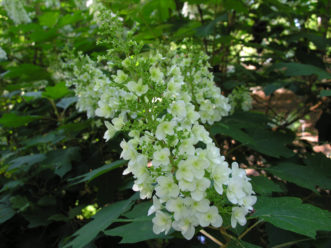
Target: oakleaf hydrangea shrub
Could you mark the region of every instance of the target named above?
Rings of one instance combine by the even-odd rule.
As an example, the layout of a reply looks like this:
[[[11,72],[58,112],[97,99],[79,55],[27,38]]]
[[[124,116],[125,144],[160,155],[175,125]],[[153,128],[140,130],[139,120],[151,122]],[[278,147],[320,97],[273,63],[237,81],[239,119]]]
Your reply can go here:
[[[124,174],[133,174],[134,180],[133,190],[140,192],[140,199],[153,199],[153,204],[147,215],[155,214],[153,220],[153,231],[157,234],[163,232],[167,234],[171,228],[181,232],[186,239],[192,239],[197,226],[205,227],[209,226],[220,227],[223,222],[222,215],[231,215],[231,226],[236,227],[237,223],[245,226],[247,215],[256,201],[253,190],[244,170],[239,168],[237,163],[233,162],[230,167],[211,137],[207,127],[227,116],[231,108],[228,98],[223,96],[213,80],[213,76],[209,71],[208,57],[187,42],[178,47],[174,46],[158,45],[156,49],[145,49],[144,45],[133,40],[134,30],[127,30],[123,25],[121,19],[99,5],[93,5],[94,17],[106,38],[99,42],[112,48],[104,55],[100,56],[95,60],[82,54],[68,62],[65,67],[72,72],[67,81],[68,86],[73,86],[78,99],[77,108],[87,113],[88,117],[103,117],[107,128],[104,137],[107,142],[119,131],[127,132],[130,138],[119,143],[122,149],[121,157],[129,162]]]

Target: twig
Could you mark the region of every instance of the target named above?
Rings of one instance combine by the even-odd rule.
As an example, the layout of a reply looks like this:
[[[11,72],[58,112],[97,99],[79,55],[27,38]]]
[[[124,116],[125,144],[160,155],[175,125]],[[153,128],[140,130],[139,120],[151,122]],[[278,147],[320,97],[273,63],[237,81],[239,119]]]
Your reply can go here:
[[[244,231],[238,238],[239,240],[243,238],[245,235],[255,227],[262,222],[264,221],[260,220],[256,222],[251,226]]]
[[[312,240],[310,239],[306,238],[308,239],[304,239],[293,241],[288,242],[278,245],[271,247],[273,248],[280,248],[289,246],[300,242]]]
[[[223,246],[225,245],[220,241],[205,231],[206,230],[201,229],[200,232],[211,240],[218,245],[222,247]]]

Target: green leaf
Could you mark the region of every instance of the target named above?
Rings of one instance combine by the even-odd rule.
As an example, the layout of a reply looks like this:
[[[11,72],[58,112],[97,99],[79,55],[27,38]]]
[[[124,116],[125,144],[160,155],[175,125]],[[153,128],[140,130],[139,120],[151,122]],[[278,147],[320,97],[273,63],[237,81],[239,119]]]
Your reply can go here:
[[[220,134],[227,136],[229,136],[234,139],[240,142],[245,145],[255,143],[255,141],[246,133],[239,128],[220,122],[214,124],[211,129],[211,135]]]
[[[128,212],[122,215],[130,219],[137,219],[142,217],[143,218],[150,218],[147,216],[149,208],[152,206],[152,202],[150,201],[146,201],[148,202],[143,202],[136,205],[135,205],[133,209]]]
[[[152,216],[149,217],[143,220],[138,220],[133,222],[129,224],[127,224],[105,231],[105,235],[114,236],[119,236],[123,239],[119,242],[121,243],[135,243],[147,240],[161,238],[169,238],[169,236],[163,234],[157,235],[153,232],[153,229]]]
[[[28,201],[26,197],[19,195],[17,195],[10,198],[10,202],[13,209],[15,209],[19,212],[21,212],[25,210],[30,206],[30,202]]]
[[[32,40],[37,43],[41,43],[52,40],[58,37],[58,33],[56,29],[52,29],[48,30],[38,30],[34,32],[30,35],[31,39]]]
[[[288,158],[293,156],[295,154],[290,149],[286,147],[286,144],[290,143],[290,137],[285,134],[279,132],[275,132],[270,129],[264,129],[266,130],[254,128],[256,129],[249,128],[251,129],[247,129],[247,132],[250,137],[256,142],[249,144],[248,145],[248,146],[257,151],[269,156],[277,158],[283,157]]]
[[[311,190],[317,192],[316,187],[317,186],[327,189],[331,189],[331,178],[326,175],[323,171],[318,170],[318,168],[313,165],[305,166],[293,163],[285,162],[265,169],[269,172],[278,177],[282,179],[296,184],[300,186]]]
[[[308,166],[310,166],[314,168],[320,172],[320,174],[322,174],[326,176],[331,179],[331,159],[327,157],[322,153],[315,153],[313,154],[309,154],[305,160],[303,162]]]
[[[238,112],[233,115],[225,118],[220,122],[216,123],[212,126],[210,131],[212,135],[219,134],[229,136],[247,146],[257,151],[266,155],[278,158],[281,157],[289,157],[293,156],[293,152],[285,146],[289,144],[292,140],[290,135],[284,134],[280,132],[275,132],[270,129],[267,125],[269,121],[264,115],[255,113],[243,112]]]
[[[62,177],[68,172],[71,170],[72,166],[72,161],[79,161],[80,159],[80,148],[78,147],[69,147],[69,148],[61,150],[57,150],[49,152],[47,155],[47,161],[44,162],[48,164],[46,165],[54,168],[54,173]]]
[[[16,113],[11,112],[11,113],[4,113],[0,119],[0,125],[1,125],[8,128],[15,128],[19,127],[24,126],[33,121],[41,118],[41,116],[31,116],[25,115],[27,116],[17,115]]]
[[[71,105],[76,102],[77,102],[78,98],[76,97],[65,97],[67,98],[62,98],[56,105],[56,106],[61,108],[65,110]]]
[[[82,13],[77,11],[77,12],[72,13],[62,16],[61,17],[61,18],[58,23],[58,26],[63,27],[61,26],[65,26],[69,24],[73,24],[85,18],[82,15]]]
[[[49,73],[43,68],[39,66],[32,64],[21,64],[21,65],[13,67],[11,67],[4,73],[1,76],[7,79],[15,79],[17,78],[23,81],[29,81],[40,80],[49,78]]]
[[[327,97],[331,96],[331,90],[321,90],[320,95],[322,97],[328,96]]]
[[[284,192],[284,191],[280,186],[280,185],[276,183],[264,176],[253,176],[255,177],[251,177],[251,183],[255,192],[258,194],[263,195],[271,195],[273,191],[274,192]]]
[[[176,7],[176,2],[175,4],[174,0],[157,0],[158,2],[158,10],[160,14],[161,19],[163,22],[168,20],[170,15],[169,12],[170,10],[174,10]]]
[[[47,12],[40,16],[39,17],[39,21],[40,25],[46,26],[50,28],[54,27],[58,21],[60,14],[61,13],[57,12],[51,11],[53,12]]]
[[[241,240],[231,240],[227,246],[229,248],[259,248],[262,246],[258,246]]]
[[[42,96],[42,92],[38,91],[36,92],[28,92],[24,93],[23,97],[25,101],[29,102],[30,101],[34,100],[38,98],[41,98]]]
[[[314,74],[318,76],[318,79],[329,79],[331,78],[331,74],[315,66],[307,64],[301,64],[292,62],[290,63],[278,63],[274,65],[273,66],[274,69],[281,69],[285,68],[285,75],[288,76],[308,76]]]
[[[28,171],[32,165],[39,163],[45,160],[46,158],[45,154],[31,154],[33,155],[28,155],[19,157],[10,161],[9,164],[10,165],[8,169],[6,170],[11,171],[18,169],[22,169],[20,168],[24,166],[23,171]]]
[[[16,189],[17,187],[22,186],[24,185],[22,181],[20,180],[13,180],[11,181],[10,181],[3,185],[3,186],[0,191],[0,193],[10,190]]]
[[[41,94],[45,97],[50,98],[55,100],[63,97],[70,93],[70,90],[66,87],[65,82],[60,82],[62,83],[59,83],[54,86],[50,86],[45,88],[45,91]]]
[[[228,10],[232,9],[239,13],[246,13],[248,12],[248,8],[245,5],[241,0],[224,0],[224,7]]]
[[[1,224],[12,218],[15,214],[15,211],[11,208],[8,196],[4,196],[0,201],[0,224]]]
[[[73,184],[77,184],[83,182],[89,182],[102,175],[106,173],[122,166],[126,164],[128,162],[125,160],[119,160],[108,164],[107,164],[98,168],[87,173],[71,179],[69,181],[73,182]]]
[[[298,198],[290,197],[270,198],[272,197],[259,197],[257,202],[254,206],[255,212],[251,217],[257,217],[267,222],[269,222],[275,226],[280,228],[298,233],[313,238],[315,238],[317,231],[322,230],[327,231],[331,231],[331,213],[327,211],[308,204],[302,204],[302,200]]]
[[[96,215],[92,217],[94,219],[88,223],[81,228],[72,235],[72,237],[76,237],[74,239],[64,246],[64,248],[70,248],[68,247],[77,248],[83,248],[95,238],[99,233],[103,231],[111,224],[124,212],[131,206],[132,202],[137,197],[136,193],[134,196],[127,200],[122,201],[114,203],[106,207],[99,211]]]
[[[217,24],[217,23],[227,21],[228,17],[227,18],[227,13],[226,13],[217,17],[212,21],[211,21],[207,24],[197,28],[196,31],[196,35],[199,37],[205,37],[212,34]]]
[[[49,133],[42,135],[23,141],[22,144],[24,144],[26,148],[37,145],[42,144],[46,144],[50,143],[51,144],[55,144],[59,142],[65,138],[64,131],[62,130],[56,130]]]
[[[132,219],[132,223],[123,225],[109,230],[104,231],[105,235],[114,236],[119,236],[123,238],[120,243],[135,243],[147,240],[159,238],[169,238],[169,233],[166,235],[162,234],[157,236],[153,231],[153,225],[152,220],[153,216],[147,216],[148,210],[151,206],[151,202],[145,202],[138,204],[129,212],[123,215]]]

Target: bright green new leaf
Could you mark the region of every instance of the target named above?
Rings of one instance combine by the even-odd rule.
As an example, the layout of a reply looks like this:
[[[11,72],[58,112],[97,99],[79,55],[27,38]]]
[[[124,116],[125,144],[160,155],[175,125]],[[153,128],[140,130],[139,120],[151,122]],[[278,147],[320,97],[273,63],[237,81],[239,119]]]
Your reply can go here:
[[[291,231],[314,238],[315,238],[317,231],[322,230],[327,231],[331,231],[331,213],[326,210],[323,210],[312,205],[307,204],[303,204],[301,199],[293,197],[281,197],[277,198],[265,197],[259,197],[257,202],[254,206],[255,212],[251,217],[257,217],[278,227],[287,230]]]
[[[41,94],[45,97],[50,98],[55,100],[63,97],[70,93],[70,90],[66,87],[65,82],[60,82],[62,83],[59,83],[54,86],[50,86],[45,88],[45,91]]]
[[[108,164],[107,164],[90,172],[87,173],[71,179],[69,181],[73,182],[73,184],[77,184],[83,182],[89,182],[102,175],[110,171],[120,167],[126,164],[128,162],[125,160],[119,160]]]
[[[60,14],[61,13],[57,12],[51,11],[53,12],[47,12],[40,16],[39,17],[39,23],[44,26],[46,26],[50,28],[54,27],[58,21]]]
[[[23,126],[33,121],[42,118],[39,116],[33,116],[27,115],[25,116],[21,115],[17,115],[16,113],[11,112],[11,113],[4,113],[0,119],[0,125],[1,125],[7,128],[15,128]]]
[[[99,233],[103,231],[111,224],[124,212],[131,206],[133,201],[136,197],[136,193],[135,195],[127,200],[122,201],[114,203],[106,207],[99,211],[96,215],[92,217],[94,219],[85,225],[73,234],[74,239],[64,246],[64,248],[70,248],[68,247],[77,248],[83,248],[95,238]]]

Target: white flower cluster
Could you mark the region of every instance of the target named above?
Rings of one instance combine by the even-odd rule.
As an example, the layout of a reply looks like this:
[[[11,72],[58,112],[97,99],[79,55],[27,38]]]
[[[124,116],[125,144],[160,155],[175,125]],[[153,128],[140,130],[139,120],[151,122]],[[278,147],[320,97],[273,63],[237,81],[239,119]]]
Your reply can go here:
[[[250,91],[245,87],[241,86],[234,89],[229,96],[228,96],[232,111],[230,112],[234,112],[236,108],[237,109],[244,111],[250,111],[248,110],[252,109],[252,98],[250,94]]]
[[[2,3],[9,17],[16,25],[19,24],[32,22],[29,16],[24,7],[22,0],[3,0]]]
[[[0,61],[8,60],[7,59],[7,54],[0,46]]]
[[[123,174],[133,173],[134,179],[133,191],[140,191],[140,199],[154,199],[148,214],[156,213],[153,219],[153,231],[157,234],[163,232],[168,233],[171,228],[181,232],[186,239],[192,239],[197,226],[205,227],[211,225],[219,228],[223,222],[222,215],[231,215],[231,223],[233,227],[246,224],[246,216],[256,201],[252,187],[244,171],[234,162],[230,168],[224,157],[220,155],[220,151],[215,145],[206,127],[228,115],[231,107],[227,99],[215,85],[212,74],[208,70],[209,65],[207,56],[186,44],[186,48],[172,49],[161,47],[156,52],[130,54],[123,60],[116,60],[116,55],[99,57],[100,66],[88,57],[81,55],[67,66],[73,70],[74,78],[67,84],[74,87],[79,99],[77,105],[80,111],[86,111],[89,117],[96,116],[104,118],[107,129],[103,137],[109,141],[118,131],[127,131],[130,138],[119,143],[122,149],[121,157],[129,162]],[[217,203],[222,199],[224,204]],[[122,44],[117,44],[120,50]]]
[[[45,0],[45,5],[47,8],[52,7],[59,8],[60,6],[60,1],[58,0]]]

